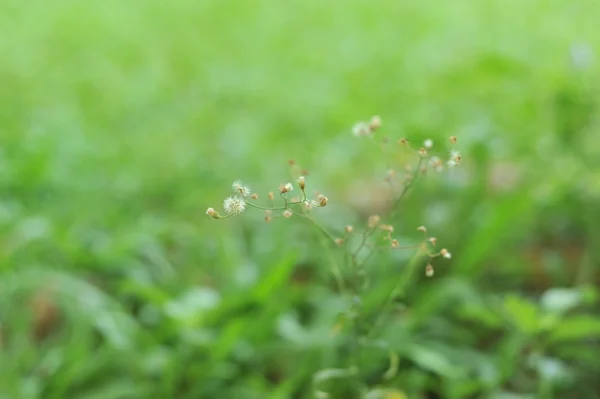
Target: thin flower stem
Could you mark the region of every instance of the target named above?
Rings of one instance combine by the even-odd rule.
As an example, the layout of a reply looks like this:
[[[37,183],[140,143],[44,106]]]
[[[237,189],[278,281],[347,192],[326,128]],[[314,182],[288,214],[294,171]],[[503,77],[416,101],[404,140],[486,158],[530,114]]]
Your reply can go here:
[[[324,244],[323,246],[327,249],[330,260],[331,266],[331,271],[335,278],[338,288],[342,293],[346,293],[346,286],[343,279],[343,275],[329,247]],[[305,214],[292,211],[293,214],[303,218],[307,220],[313,224],[331,243],[335,245],[336,240],[334,236],[312,218]]]
[[[370,337],[377,332],[378,329],[384,321],[393,304],[395,299],[401,294],[404,295],[406,289],[411,280],[414,273],[420,263],[423,255],[418,253],[417,252],[409,264],[407,273],[402,277],[398,281],[382,308],[376,321],[365,336]]]
[[[392,212],[390,216],[393,217],[398,208],[399,203],[403,200],[405,196],[418,178],[419,176],[421,167],[423,162],[425,158],[421,156],[417,165],[416,169],[416,173],[413,179],[406,183],[404,188],[402,192],[398,198],[396,199],[394,207]]]
[[[284,210],[289,209],[289,205],[294,205],[303,203],[303,201],[298,201],[290,202],[286,201],[286,206],[284,207],[266,207],[260,206],[250,202],[246,202],[247,205],[253,207],[257,209],[266,210]]]
[[[270,207],[272,208],[260,206],[249,202],[246,202],[248,206],[252,206],[251,207],[263,210],[285,210],[288,208],[286,207]]]

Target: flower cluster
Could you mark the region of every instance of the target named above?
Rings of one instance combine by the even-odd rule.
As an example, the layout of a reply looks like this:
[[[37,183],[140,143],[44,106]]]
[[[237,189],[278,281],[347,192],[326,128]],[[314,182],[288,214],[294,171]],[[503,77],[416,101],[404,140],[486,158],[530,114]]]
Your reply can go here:
[[[367,137],[373,135],[381,126],[382,122],[380,116],[373,116],[369,122],[360,121],[355,124],[352,129],[353,134],[357,137]]]
[[[297,197],[291,198],[289,197],[296,186],[289,182],[280,185],[278,190],[283,204],[282,206],[261,206],[252,201],[259,199],[258,194],[252,192],[249,186],[245,185],[239,180],[233,181],[232,188],[236,195],[228,197],[224,200],[223,205],[225,216],[223,216],[212,207],[206,210],[206,214],[215,219],[222,219],[243,213],[247,207],[256,208],[265,211],[265,221],[270,222],[273,218],[273,211],[281,211],[281,217],[288,218],[296,214],[303,215],[307,211],[316,207],[322,207],[326,206],[328,202],[328,198],[321,194],[317,194],[315,199],[308,199],[306,192],[306,179],[303,175],[297,179],[296,183],[302,194],[301,198]],[[275,193],[269,192],[267,196],[270,202],[275,201]]]

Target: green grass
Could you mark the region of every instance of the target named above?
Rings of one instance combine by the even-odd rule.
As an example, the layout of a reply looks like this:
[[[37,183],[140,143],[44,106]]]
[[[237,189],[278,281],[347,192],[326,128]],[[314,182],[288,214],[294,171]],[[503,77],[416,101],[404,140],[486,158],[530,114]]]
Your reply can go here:
[[[321,370],[346,367],[347,330],[336,336],[330,332],[348,305],[335,289],[317,232],[296,219],[265,225],[257,212],[224,221],[211,220],[204,213],[208,206],[219,208],[234,179],[243,179],[263,197],[288,178],[287,160],[293,159],[308,170],[311,187],[327,194],[331,203],[319,213],[324,226],[338,231],[370,213],[353,205],[364,193],[355,186],[385,172],[378,150],[350,134],[353,123],[378,113],[385,121],[380,133],[395,141],[404,136],[417,143],[431,137],[440,148],[450,135],[457,135],[464,160],[459,170],[422,181],[408,197],[395,223],[400,239],[410,240],[416,227],[424,223],[453,254],[453,261],[437,268],[435,279],[418,278],[406,295],[406,312],[388,321],[380,335],[400,357],[399,374],[388,381],[382,378],[388,364],[386,350],[369,349],[361,379],[371,388],[386,386],[420,399],[426,392],[446,398],[488,397],[597,398],[600,321],[598,315],[598,260],[600,179],[598,90],[600,41],[596,28],[600,5],[592,1],[432,1],[274,2],[260,1],[98,2],[9,0],[0,4],[0,398],[312,398],[311,378]],[[378,259],[372,271],[373,283],[364,299],[367,307],[381,303],[403,272],[404,259]],[[343,379],[327,382],[331,391],[352,385]]]

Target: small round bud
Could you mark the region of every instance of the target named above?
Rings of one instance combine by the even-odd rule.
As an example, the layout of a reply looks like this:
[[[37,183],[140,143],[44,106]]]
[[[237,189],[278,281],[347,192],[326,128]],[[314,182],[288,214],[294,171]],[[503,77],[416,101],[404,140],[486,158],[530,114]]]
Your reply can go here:
[[[405,138],[403,138],[399,140],[398,143],[399,144],[403,146],[407,146],[408,144],[408,140]]]
[[[273,192],[269,192],[268,195],[269,200],[272,200],[270,201],[274,200],[274,194]]]
[[[399,243],[397,239],[393,239],[391,242],[391,247],[394,249],[398,249],[400,247],[399,244]]]
[[[430,264],[428,264],[425,269],[425,273],[427,277],[431,277],[433,276],[435,271],[434,270],[433,266]]]
[[[440,255],[446,259],[451,259],[451,253],[445,248],[444,248],[440,251]]]
[[[427,151],[426,148],[422,147],[418,150],[418,152],[421,157],[425,157],[427,155]]]
[[[285,209],[282,214],[284,218],[289,218],[294,214],[291,211],[286,209],[286,211]]]
[[[296,165],[296,161],[292,159],[290,159],[289,161],[288,159],[288,163],[290,166],[294,166]]]
[[[437,238],[435,237],[429,237],[428,240],[433,246],[435,246],[437,242]]]
[[[254,193],[251,195],[251,198],[255,200],[258,199],[259,195],[258,197],[258,194]]]
[[[353,226],[349,225],[345,227],[345,229],[346,233],[351,234],[353,231]]]
[[[427,232],[427,230],[425,226],[419,226],[417,229],[417,231],[425,233]]]
[[[264,219],[266,223],[270,223],[272,220],[272,216],[268,215],[267,214],[264,218]]]
[[[452,145],[456,144],[457,140],[457,137],[455,136],[450,136],[449,140],[451,144],[454,144]]]
[[[341,238],[336,238],[335,240],[335,244],[339,246],[340,246],[344,244],[344,240]]]
[[[424,147],[427,149],[431,149],[433,146],[433,141],[430,139],[428,139],[424,141]]]

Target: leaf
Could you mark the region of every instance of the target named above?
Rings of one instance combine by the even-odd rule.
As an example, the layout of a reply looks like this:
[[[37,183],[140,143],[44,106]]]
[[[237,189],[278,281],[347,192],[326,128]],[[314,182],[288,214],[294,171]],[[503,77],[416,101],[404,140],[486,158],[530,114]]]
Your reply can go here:
[[[593,317],[588,315],[582,315],[576,316],[564,320],[556,326],[554,330],[550,332],[549,338],[549,342],[553,343],[590,338],[600,338],[600,318]]]
[[[506,296],[504,303],[504,308],[509,318],[518,329],[525,334],[532,335],[537,332],[539,325],[539,317],[538,310],[534,304],[522,298],[515,295]]]
[[[254,288],[254,297],[261,303],[270,299],[275,292],[282,287],[287,280],[288,276],[294,265],[297,257],[296,254],[289,253],[276,265],[272,266],[268,274],[262,278],[261,282]]]
[[[409,348],[406,355],[421,367],[445,377],[454,377],[457,373],[456,369],[445,356],[422,345],[415,344]]]
[[[367,392],[366,399],[408,399],[407,395],[402,391],[394,389],[377,389]]]

